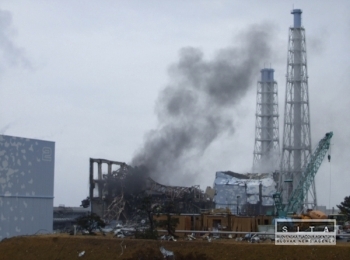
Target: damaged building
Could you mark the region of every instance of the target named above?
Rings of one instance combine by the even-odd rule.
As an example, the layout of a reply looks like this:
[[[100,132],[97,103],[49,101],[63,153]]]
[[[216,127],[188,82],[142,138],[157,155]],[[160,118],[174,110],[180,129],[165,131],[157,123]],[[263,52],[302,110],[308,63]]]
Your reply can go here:
[[[198,185],[189,187],[173,186],[169,186],[161,184],[152,179],[146,169],[141,167],[132,167],[125,163],[103,159],[96,159],[90,158],[90,192],[88,200],[91,207],[91,212],[100,216],[108,222],[116,220],[131,221],[138,221],[140,209],[144,206],[140,204],[143,198],[151,198],[151,207],[157,206],[161,207],[170,201],[176,206],[174,210],[178,213],[185,214],[199,214],[212,209],[229,209],[231,214],[246,216],[272,215],[274,211],[274,202],[272,196],[276,191],[276,182],[273,174],[268,173],[260,174],[241,174],[229,171],[224,171],[216,172],[214,184],[214,189],[208,189],[204,192]]]
[[[265,215],[272,215],[274,210],[274,202],[272,196],[276,191],[276,183],[272,173],[256,174],[241,174],[229,171],[221,172],[217,172],[214,183],[215,197],[214,195],[215,208],[220,209],[224,209],[228,208],[233,214],[250,216]]]
[[[96,159],[90,158],[90,174],[89,178],[90,186],[89,196],[88,200],[91,207],[91,212],[103,217],[107,222],[115,220],[136,220],[135,218],[138,214],[140,207],[140,198],[148,197],[152,199],[152,205],[156,205],[161,206],[170,201],[176,206],[176,211],[183,213],[199,213],[203,210],[208,210],[213,208],[213,202],[209,195],[202,191],[199,186],[184,187],[176,186],[168,186],[158,183],[149,177],[147,169],[140,167],[131,167],[125,163],[103,159]],[[86,199],[82,202],[86,205]]]

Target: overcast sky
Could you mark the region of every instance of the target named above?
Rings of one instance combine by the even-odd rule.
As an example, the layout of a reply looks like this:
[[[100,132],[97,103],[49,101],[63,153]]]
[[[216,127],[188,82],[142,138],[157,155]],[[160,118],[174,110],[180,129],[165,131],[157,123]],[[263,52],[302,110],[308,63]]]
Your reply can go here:
[[[350,57],[349,53],[350,31],[350,0],[324,1],[240,1],[236,0],[200,1],[67,1],[23,1],[1,0],[0,13],[0,134],[55,141],[56,148],[54,205],[78,206],[88,194],[89,158],[102,158],[129,163],[143,146],[147,132],[159,128],[159,106],[156,113],[160,92],[173,81],[169,68],[179,63],[181,50],[191,47],[201,52],[205,61],[212,61],[222,50],[242,48],[242,35],[253,28],[271,31],[267,40],[273,51],[258,59],[252,81],[231,109],[233,129],[217,135],[201,155],[188,161],[194,174],[179,172],[171,168],[169,184],[190,186],[199,184],[203,190],[214,182],[216,170],[228,170],[241,173],[251,172],[253,159],[257,81],[260,77],[260,69],[272,66],[279,89],[280,137],[282,141],[288,30],[294,20],[290,13],[293,7],[302,9],[302,23],[306,30],[312,143],[314,148],[327,131],[334,131],[331,150],[332,162],[324,161],[316,177],[318,204],[334,206],[350,195],[350,114],[348,110],[350,106]]]

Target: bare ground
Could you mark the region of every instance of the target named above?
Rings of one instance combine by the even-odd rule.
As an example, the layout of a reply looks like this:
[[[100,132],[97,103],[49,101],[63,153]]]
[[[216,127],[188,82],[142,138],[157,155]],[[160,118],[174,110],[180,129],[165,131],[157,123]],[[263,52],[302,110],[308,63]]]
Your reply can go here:
[[[237,242],[233,239],[229,240],[213,240],[209,242],[205,240],[199,239],[192,241],[188,241],[180,239],[176,242],[172,241],[139,240],[135,239],[119,239],[109,236],[105,237],[101,236],[89,236],[49,235],[39,235],[35,236],[25,236],[6,239],[0,242],[0,259],[9,260],[23,259],[27,260],[54,259],[54,260],[69,259],[164,259],[159,249],[162,245],[167,250],[173,251],[177,260],[184,259],[199,259],[203,260],[210,259],[281,259],[285,260],[296,259],[318,260],[327,259],[350,259],[350,243],[343,242],[339,243],[335,246],[277,246],[272,242],[257,243]],[[79,257],[79,253],[84,251],[84,255]]]

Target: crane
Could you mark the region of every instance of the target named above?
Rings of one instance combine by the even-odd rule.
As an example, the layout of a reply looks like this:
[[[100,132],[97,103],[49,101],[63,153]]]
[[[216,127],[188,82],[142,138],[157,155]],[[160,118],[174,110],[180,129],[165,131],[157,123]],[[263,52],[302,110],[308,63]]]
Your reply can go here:
[[[306,196],[310,187],[321,164],[330,146],[330,141],[333,135],[333,131],[328,133],[326,133],[325,137],[320,140],[315,150],[312,154],[308,162],[302,171],[301,177],[295,190],[294,189],[289,198],[287,204],[283,205],[282,202],[281,193],[282,191],[273,194],[273,197],[278,217],[286,217],[288,213],[301,213]],[[330,156],[328,158],[330,161]]]

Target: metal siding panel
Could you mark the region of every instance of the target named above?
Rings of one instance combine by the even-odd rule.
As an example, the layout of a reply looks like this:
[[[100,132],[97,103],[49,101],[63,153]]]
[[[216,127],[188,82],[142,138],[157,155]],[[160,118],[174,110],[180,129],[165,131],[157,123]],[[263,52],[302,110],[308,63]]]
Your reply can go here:
[[[53,142],[24,138],[0,135],[0,185],[1,183],[0,195],[46,196],[53,196],[54,170],[55,142]]]
[[[53,218],[53,198],[54,176],[54,166],[55,146],[54,142],[0,135],[0,240],[6,237],[34,234],[42,229],[52,232]]]
[[[52,232],[53,220],[53,199],[15,198],[0,198],[1,201],[0,206],[1,211],[0,216],[0,240],[6,237],[9,237],[23,235],[31,235],[36,233],[41,230],[44,230],[48,232]]]

